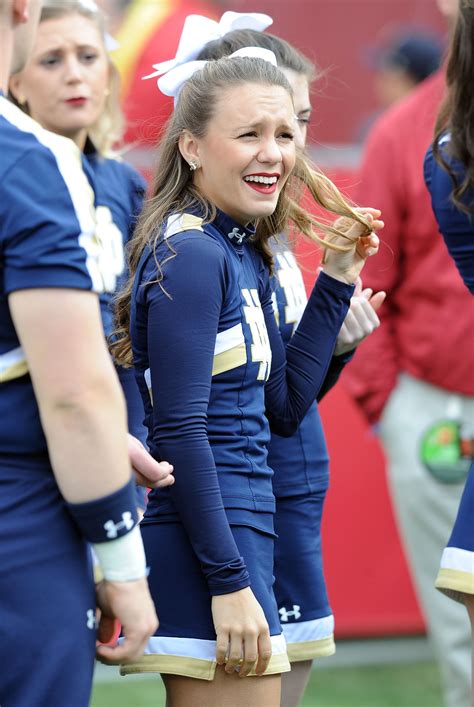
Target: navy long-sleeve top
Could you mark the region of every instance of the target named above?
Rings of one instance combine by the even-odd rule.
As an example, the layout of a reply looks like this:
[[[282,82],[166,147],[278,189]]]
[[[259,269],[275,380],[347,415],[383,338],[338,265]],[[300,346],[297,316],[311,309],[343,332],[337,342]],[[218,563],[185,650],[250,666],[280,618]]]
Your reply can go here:
[[[272,472],[267,463],[267,447],[270,436],[269,425],[281,435],[292,435],[315,398],[326,375],[340,328],[347,311],[354,288],[321,273],[296,332],[285,350],[274,315],[269,271],[251,243],[254,230],[241,226],[220,211],[210,225],[194,214],[170,216],[155,252],[145,251],[138,267],[132,297],[131,332],[137,380],[144,400],[151,452],[157,459],[166,459],[174,465],[176,482],[172,488],[153,490],[143,522],[182,521],[207,579],[211,594],[228,593],[249,585],[248,575],[228,524],[248,525],[272,534],[275,504],[272,488]],[[157,283],[157,261],[161,264],[162,280]]]
[[[434,158],[432,148],[430,147],[425,158],[424,167],[425,182],[431,195],[432,207],[442,236],[464,282],[472,294],[474,294],[474,215],[463,212],[452,202],[451,197],[453,189],[453,182],[450,176],[446,171]],[[444,158],[454,171],[461,183],[464,177],[465,167],[449,153],[449,146],[450,136],[447,134],[441,138],[440,144]],[[474,189],[470,188],[464,198],[466,204],[472,206],[474,202]]]

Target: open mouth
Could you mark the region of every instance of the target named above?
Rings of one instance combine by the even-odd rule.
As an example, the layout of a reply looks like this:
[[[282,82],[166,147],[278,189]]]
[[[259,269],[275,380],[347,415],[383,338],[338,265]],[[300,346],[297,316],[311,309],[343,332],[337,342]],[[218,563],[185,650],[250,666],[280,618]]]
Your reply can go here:
[[[248,186],[259,193],[270,194],[274,193],[277,189],[277,185],[280,175],[276,174],[252,174],[244,177],[243,180]]]

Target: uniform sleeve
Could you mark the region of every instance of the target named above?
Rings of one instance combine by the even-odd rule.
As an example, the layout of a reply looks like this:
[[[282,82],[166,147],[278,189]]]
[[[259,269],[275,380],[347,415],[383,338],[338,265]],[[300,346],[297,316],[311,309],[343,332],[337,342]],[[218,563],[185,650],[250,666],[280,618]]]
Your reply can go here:
[[[332,356],[327,373],[319,392],[317,396],[317,402],[320,402],[330,391],[336,384],[338,381],[342,372],[347,364],[351,361],[355,353],[355,349],[339,356]]]
[[[424,166],[425,183],[431,195],[432,206],[441,234],[463,280],[470,292],[474,295],[474,216],[463,212],[457,208],[451,199],[453,184],[451,177],[434,158],[431,146],[426,156]],[[463,169],[457,165],[456,171],[460,179],[463,180]],[[467,202],[472,202],[474,194],[472,189],[467,196]]]
[[[342,380],[371,424],[377,421],[395,385],[400,368],[396,331],[397,311],[395,301],[400,278],[403,271],[401,260],[401,242],[405,234],[404,223],[405,205],[404,180],[397,168],[398,163],[397,152],[401,148],[396,131],[387,129],[383,121],[376,124],[367,143],[359,176],[359,183],[354,195],[356,203],[381,209],[385,225],[381,238],[383,244],[376,258],[369,258],[362,273],[364,285],[376,291],[383,290],[390,293],[378,313],[381,322],[379,328],[358,347],[357,353],[343,373]]]
[[[149,286],[147,295],[148,315],[148,354],[151,370],[153,405],[153,451],[174,465],[175,484],[171,488],[171,494],[207,581],[211,595],[230,593],[249,586],[249,576],[232,535],[224,509],[214,460],[207,435],[207,417],[215,344],[220,314],[225,296],[226,268],[224,255],[218,245],[196,233],[196,237],[177,244],[178,255],[165,264],[165,294],[158,284]]]
[[[272,352],[272,364],[271,373],[265,390],[266,414],[273,432],[283,436],[291,436],[316,398],[326,377],[335,346],[337,337],[349,307],[354,288],[330,277],[323,272],[318,277],[299,325],[285,350],[273,312],[270,287],[268,285],[262,304]]]
[[[4,204],[9,206],[4,211],[2,230],[4,234],[3,257],[5,290],[7,294],[22,289],[54,287],[90,290],[95,288],[90,268],[94,264],[85,249],[78,243],[86,241],[92,234],[83,232],[70,193],[59,171],[54,157],[47,149],[29,150],[10,171],[2,186]],[[84,197],[90,199],[89,213],[93,213],[92,191]]]

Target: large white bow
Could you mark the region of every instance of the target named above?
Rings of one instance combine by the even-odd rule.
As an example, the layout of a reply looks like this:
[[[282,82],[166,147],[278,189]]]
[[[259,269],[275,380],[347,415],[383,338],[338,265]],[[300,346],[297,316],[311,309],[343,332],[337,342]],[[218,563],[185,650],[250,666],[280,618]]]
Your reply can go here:
[[[158,87],[163,94],[174,97],[176,103],[180,91],[184,83],[197,71],[203,68],[209,62],[202,60],[197,61],[191,61],[177,66],[169,71],[158,79]],[[226,58],[251,57],[262,59],[269,62],[277,67],[277,60],[275,54],[270,50],[259,47],[243,47]]]
[[[257,31],[264,31],[273,23],[273,19],[268,15],[261,13],[239,13],[227,10],[222,16],[219,22],[200,15],[190,15],[186,17],[175,58],[152,66],[156,70],[151,74],[143,77],[144,80],[159,76],[180,65],[188,63],[196,59],[200,52],[210,41],[221,38],[233,30],[242,29],[249,29]]]

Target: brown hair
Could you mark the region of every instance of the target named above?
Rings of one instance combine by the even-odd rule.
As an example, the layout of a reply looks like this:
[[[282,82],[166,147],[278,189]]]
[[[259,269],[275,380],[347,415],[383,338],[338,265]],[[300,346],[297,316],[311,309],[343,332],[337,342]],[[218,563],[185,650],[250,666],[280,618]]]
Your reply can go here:
[[[228,88],[248,83],[279,86],[291,93],[290,85],[280,70],[267,61],[254,58],[224,58],[206,63],[203,69],[195,73],[183,86],[174,112],[170,118],[160,146],[160,160],[153,184],[151,197],[146,204],[134,236],[129,245],[129,258],[130,276],[127,284],[116,300],[117,329],[112,347],[116,360],[123,365],[132,365],[132,356],[129,330],[131,294],[135,272],[144,249],[148,244],[154,254],[162,238],[161,226],[169,215],[199,208],[206,223],[215,219],[216,209],[199,192],[193,183],[189,166],[180,153],[179,140],[183,130],[187,130],[197,138],[204,137],[219,100]],[[343,251],[352,247],[332,244],[330,240],[333,235],[347,236],[342,232],[309,214],[299,203],[303,191],[306,187],[316,203],[336,214],[354,219],[366,227],[367,233],[371,230],[369,222],[349,205],[329,179],[319,172],[312,169],[303,155],[298,154],[293,172],[282,189],[274,213],[256,220],[255,248],[260,252],[271,270],[272,256],[268,241],[275,234],[286,230],[290,222],[301,232],[324,246]],[[157,264],[158,272],[157,283],[162,280],[162,262]],[[314,230],[314,226],[329,240],[324,241]],[[170,258],[176,253],[170,248]]]
[[[319,77],[320,71],[307,57],[286,41],[277,36],[248,29],[230,31],[224,37],[208,42],[197,58],[204,60],[215,60],[228,56],[241,48],[250,47],[259,47],[267,49],[274,53],[279,67],[291,70],[298,74],[304,74],[310,83]]]
[[[466,204],[465,197],[467,191],[474,186],[474,92],[472,83],[474,72],[474,0],[460,0],[458,15],[451,41],[446,75],[447,93],[437,118],[433,151],[435,158],[449,174],[453,182],[452,200],[459,209],[468,213],[474,212],[474,203]],[[447,130],[450,134],[450,141],[446,151],[465,165],[465,175],[462,182],[442,154],[440,139]]]
[[[108,93],[104,109],[95,124],[88,129],[88,135],[98,152],[104,156],[111,155],[113,148],[122,141],[124,130],[124,120],[119,101],[120,87],[119,72],[108,55],[109,69],[109,78]],[[105,36],[106,30],[104,14],[94,2],[81,2],[81,0],[44,0],[39,23],[73,14],[79,14],[94,22],[99,30],[105,44]],[[19,104],[10,92],[10,97],[19,107],[28,113],[28,104]]]

